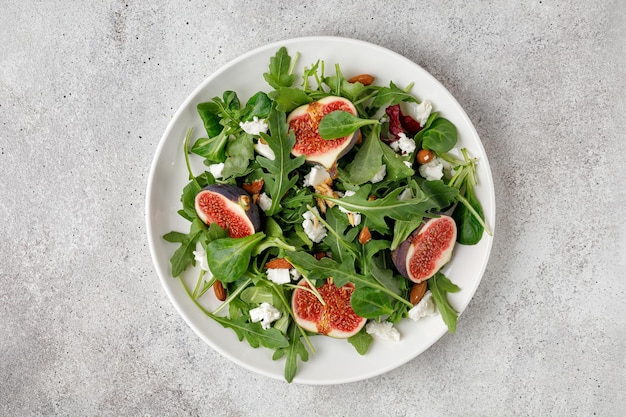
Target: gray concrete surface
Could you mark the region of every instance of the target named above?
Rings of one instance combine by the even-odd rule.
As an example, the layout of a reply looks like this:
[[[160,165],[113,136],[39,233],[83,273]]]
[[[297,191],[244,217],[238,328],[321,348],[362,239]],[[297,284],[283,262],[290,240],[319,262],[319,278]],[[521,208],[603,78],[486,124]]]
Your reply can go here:
[[[410,2],[291,2],[167,1],[107,1],[93,3],[57,1],[3,2],[0,15],[0,301],[0,416],[202,415],[225,416],[297,415],[498,416],[526,415],[619,416],[626,410],[626,227],[626,151],[624,132],[626,125],[626,5],[620,1],[606,1]],[[405,55],[435,75],[463,105],[482,138],[493,169],[498,205],[497,233],[491,259],[476,296],[460,320],[458,334],[446,336],[406,366],[370,380],[338,386],[291,386],[252,373],[230,362],[203,343],[181,319],[161,288],[148,251],[144,218],[144,200],[149,167],[163,130],[182,101],[203,79],[236,56],[269,42],[307,35],[336,35],[367,40]]]

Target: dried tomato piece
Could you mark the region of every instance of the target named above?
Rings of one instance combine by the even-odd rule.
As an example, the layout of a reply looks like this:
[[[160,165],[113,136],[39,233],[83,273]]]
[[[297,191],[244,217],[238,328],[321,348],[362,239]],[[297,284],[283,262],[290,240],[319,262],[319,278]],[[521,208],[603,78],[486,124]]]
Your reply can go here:
[[[400,120],[401,113],[399,104],[398,105],[390,106],[386,109],[386,113],[389,119],[389,132],[394,135],[396,139],[398,138],[400,133],[405,133]]]
[[[400,121],[402,126],[410,136],[414,136],[417,133],[422,129],[422,127],[419,122],[414,119],[410,116],[407,115],[403,115],[401,112]]]

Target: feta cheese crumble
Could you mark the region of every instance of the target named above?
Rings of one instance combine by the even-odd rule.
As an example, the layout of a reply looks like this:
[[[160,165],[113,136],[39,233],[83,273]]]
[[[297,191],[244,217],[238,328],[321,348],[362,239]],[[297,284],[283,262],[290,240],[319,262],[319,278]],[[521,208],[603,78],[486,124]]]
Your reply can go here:
[[[371,321],[366,324],[366,332],[371,335],[374,335],[378,337],[383,340],[398,342],[400,339],[400,334],[398,330],[393,327],[393,323],[387,321],[383,322]]]
[[[370,181],[372,183],[377,183],[383,180],[386,174],[386,166],[384,163],[379,170],[372,178]]]
[[[319,215],[319,211],[315,207],[311,210],[307,210],[303,215],[304,220],[305,219],[302,223],[304,230],[307,235],[313,242],[318,243],[322,241],[327,234],[327,231],[323,224],[320,223],[316,217],[315,214]]]
[[[443,164],[441,159],[436,156],[433,160],[425,164],[419,166],[419,172],[421,176],[428,180],[440,180],[443,176]]]
[[[416,321],[421,318],[434,315],[437,313],[436,306],[432,297],[432,291],[427,291],[419,303],[412,308],[408,312],[408,316],[411,320]]]
[[[390,143],[390,147],[397,153],[401,153],[402,155],[406,155],[411,153],[415,151],[416,145],[414,139],[407,137],[405,133],[402,132],[398,134],[398,139]]]
[[[216,164],[212,164],[208,166],[208,170],[213,176],[213,177],[217,179],[222,177],[224,167],[224,163],[220,163]]]
[[[306,186],[316,186],[321,184],[325,182],[331,178],[327,170],[321,166],[317,165],[312,167],[309,173],[305,175],[303,184],[306,188]]]
[[[270,209],[272,204],[272,199],[265,193],[263,193],[259,195],[258,206],[264,211],[266,211]]]
[[[270,328],[270,324],[275,321],[279,319],[281,315],[280,311],[270,304],[264,301],[259,307],[250,310],[249,313],[252,322],[261,322],[262,328],[266,330]]]
[[[353,227],[359,225],[361,222],[361,214],[357,212],[351,212],[338,205],[340,211],[347,214],[350,223]],[[350,190],[346,190],[342,197],[347,197],[351,196],[355,194],[355,192]]]
[[[265,133],[269,130],[269,125],[265,119],[260,119],[256,116],[254,116],[253,120],[245,122],[240,122],[240,127],[247,133],[253,135],[257,135],[257,136],[261,133]]]
[[[275,155],[271,148],[270,149],[269,145],[260,141],[258,141],[254,143],[254,148],[257,153],[267,158],[268,159],[273,160],[275,159]]]
[[[432,104],[429,100],[424,100],[423,102],[419,104],[416,108],[417,113],[416,116],[416,120],[420,123],[421,127],[425,125],[432,111]]]
[[[296,270],[298,269],[293,268],[289,270],[290,274],[291,274],[292,280],[298,280],[301,276],[301,274]]]
[[[409,188],[407,188],[398,195],[397,199],[401,201],[409,200],[409,199],[413,198],[411,189]]]
[[[206,277],[206,273],[209,273],[209,279],[212,275],[208,265],[207,256],[206,251],[200,247],[199,243],[197,248],[193,253],[196,264],[203,270],[206,272],[205,275]]]
[[[271,281],[279,285],[285,284],[291,282],[290,270],[286,268],[267,268],[267,278]]]

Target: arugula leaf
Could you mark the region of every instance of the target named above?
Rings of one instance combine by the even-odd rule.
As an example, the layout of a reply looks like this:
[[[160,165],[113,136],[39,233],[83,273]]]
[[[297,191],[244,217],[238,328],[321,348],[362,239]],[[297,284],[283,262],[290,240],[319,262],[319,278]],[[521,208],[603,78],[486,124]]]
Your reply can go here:
[[[350,182],[355,185],[360,185],[372,179],[380,169],[382,165],[382,144],[380,140],[380,127],[376,125],[366,137],[363,143],[355,155],[351,163],[346,166],[349,176]]]
[[[364,328],[355,335],[347,339],[349,343],[353,345],[358,353],[361,355],[365,355],[374,339],[372,335],[368,334]]]
[[[266,236],[262,231],[249,236],[238,238],[232,238],[228,237],[214,240],[207,245],[207,258],[209,266],[214,276],[224,283],[232,282],[238,279],[247,271],[251,258],[252,252],[260,241]]]
[[[391,301],[388,295],[383,293],[379,290],[371,287],[364,287],[360,288],[356,288],[352,294],[350,302],[353,309],[356,314],[361,317],[371,319],[391,314],[394,310],[391,304]]]
[[[171,257],[170,262],[172,269],[172,276],[177,277],[185,271],[190,264],[195,263],[193,252],[195,251],[197,242],[203,232],[206,231],[206,225],[196,218],[191,224],[189,233],[185,234],[178,232],[170,232],[163,236],[163,239],[169,242],[181,244]]]
[[[386,178],[390,181],[396,181],[413,176],[415,172],[412,168],[406,165],[405,161],[411,162],[410,157],[406,156],[402,156],[398,154],[385,144],[381,144],[383,162],[386,166]]]
[[[335,203],[348,211],[361,213],[366,216],[371,230],[376,230],[382,233],[389,233],[389,229],[385,221],[386,216],[393,219],[407,221],[426,214],[426,212],[434,208],[438,207],[438,201],[445,196],[450,196],[453,200],[459,191],[452,187],[442,184],[433,191],[437,194],[432,194],[424,192],[423,195],[407,200],[398,200],[398,196],[404,189],[399,188],[391,192],[382,198],[371,201],[369,198],[371,188],[371,184],[364,185],[351,196],[340,198],[336,198],[323,195],[317,194],[315,196]]]
[[[298,178],[296,174],[290,177],[291,172],[302,165],[305,160],[304,154],[296,158],[291,158],[291,150],[295,143],[295,137],[293,132],[288,131],[288,126],[285,113],[273,108],[269,116],[269,127],[271,136],[261,132],[261,135],[275,155],[275,159],[271,160],[261,156],[257,156],[257,161],[263,168],[267,170],[268,174],[264,176],[265,186],[271,196],[272,202],[271,207],[265,212],[269,216],[276,214],[280,209],[280,202],[283,196],[296,182]]]
[[[297,330],[297,325],[293,322],[288,329],[289,346],[277,349],[272,358],[274,360],[279,359],[286,355],[286,359],[284,371],[284,376],[287,382],[291,383],[297,371],[297,359],[299,355],[303,362],[307,362],[309,358],[309,354],[305,347]]]
[[[390,291],[398,295],[402,294],[400,283],[404,278],[400,280],[394,277],[392,269],[385,268],[380,265],[380,258],[369,258],[369,268],[371,276],[381,285],[388,289]]]
[[[403,101],[410,102],[414,102],[418,103],[419,101],[414,97],[412,95],[396,86],[393,82],[390,82],[390,86],[381,88],[372,103],[372,107],[378,108],[386,105],[390,106],[398,104]]]
[[[429,149],[439,154],[450,151],[456,144],[458,136],[456,127],[448,120],[444,118],[437,118],[432,123],[428,129],[422,134],[422,147],[425,149]]]
[[[267,302],[271,304],[275,305],[273,293],[271,287],[256,285],[254,285],[247,288],[241,292],[240,297],[241,300],[247,303],[254,304],[260,304],[263,302]]]
[[[285,257],[301,274],[312,280],[325,279],[331,276],[336,286],[340,287],[350,282],[354,284],[356,288],[369,287],[376,289],[412,307],[410,302],[404,299],[377,282],[373,277],[356,273],[353,261],[349,260],[340,263],[330,258],[325,257],[320,260],[305,252],[291,252],[287,251]]]
[[[241,316],[234,319],[231,319],[209,313],[209,316],[226,328],[232,328],[240,341],[245,338],[252,348],[257,348],[263,346],[271,349],[284,348],[289,346],[289,342],[284,334],[275,328],[263,329],[260,323],[248,323],[248,318]]]
[[[276,89],[283,87],[291,87],[295,80],[295,76],[290,73],[291,59],[285,47],[281,47],[277,52],[275,56],[270,58],[269,72],[263,74],[265,81],[271,86]]]
[[[320,137],[326,140],[330,140],[344,137],[353,133],[361,127],[373,124],[379,124],[379,120],[369,119],[362,119],[346,111],[340,110],[335,110],[324,116],[320,122],[319,127],[319,133]]]
[[[441,272],[437,272],[434,276],[427,281],[428,285],[428,289],[432,292],[435,303],[440,314],[450,333],[455,333],[457,321],[458,313],[451,305],[448,300],[447,294],[457,292],[461,289],[453,283]]]
[[[303,91],[297,88],[285,87],[280,87],[268,95],[276,104],[276,108],[281,111],[288,113],[300,106],[314,101]]]
[[[334,208],[327,211],[326,218],[326,225],[330,232],[324,239],[324,243],[328,245],[332,253],[333,258],[341,262],[347,259],[354,259],[354,254],[358,254],[358,248],[354,241],[359,232],[358,228],[352,228],[345,234],[345,230],[350,226],[346,215]]]

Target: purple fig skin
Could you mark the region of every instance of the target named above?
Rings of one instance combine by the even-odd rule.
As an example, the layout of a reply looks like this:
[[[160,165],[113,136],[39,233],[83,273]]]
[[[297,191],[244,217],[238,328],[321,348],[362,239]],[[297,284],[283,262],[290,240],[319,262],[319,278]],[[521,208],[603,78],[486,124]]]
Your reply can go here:
[[[256,232],[258,232],[261,228],[261,220],[260,211],[256,203],[253,203],[251,196],[246,191],[239,187],[228,184],[213,184],[203,188],[198,195],[207,191],[217,194],[232,202],[241,206],[245,211],[247,217]],[[200,218],[204,221],[204,215],[199,213]],[[233,215],[240,215],[237,213],[233,213]],[[197,206],[196,207],[196,211],[198,211]]]
[[[399,245],[396,249],[392,251],[391,256],[392,261],[400,274],[406,278],[408,278],[408,272],[406,266],[406,261],[408,250],[411,245],[413,238],[417,231],[414,231],[410,236]]]
[[[392,252],[391,257],[394,264],[401,275],[413,282],[419,283],[433,276],[443,265],[449,261],[456,239],[456,225],[450,216],[442,215],[441,217],[430,219],[421,225],[403,242]],[[436,227],[437,222],[446,222],[452,229],[450,235],[450,241],[443,242],[443,247],[437,249],[440,251],[433,257],[434,261],[434,269],[429,271],[424,275],[420,277],[414,277],[408,269],[409,259],[410,256],[417,255],[413,250],[414,246],[421,242],[415,238],[423,231],[427,234],[431,226]],[[423,229],[428,226],[428,230]]]

